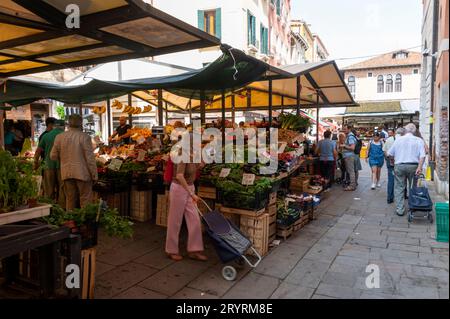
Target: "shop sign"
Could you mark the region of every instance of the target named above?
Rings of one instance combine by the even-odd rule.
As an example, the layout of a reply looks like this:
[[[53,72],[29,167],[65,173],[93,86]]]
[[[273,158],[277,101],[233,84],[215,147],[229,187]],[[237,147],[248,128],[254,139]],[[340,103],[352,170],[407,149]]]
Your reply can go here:
[[[32,120],[31,111],[30,105],[24,105],[26,106],[21,106],[6,112],[6,119],[7,119],[15,121],[23,120],[30,121]]]

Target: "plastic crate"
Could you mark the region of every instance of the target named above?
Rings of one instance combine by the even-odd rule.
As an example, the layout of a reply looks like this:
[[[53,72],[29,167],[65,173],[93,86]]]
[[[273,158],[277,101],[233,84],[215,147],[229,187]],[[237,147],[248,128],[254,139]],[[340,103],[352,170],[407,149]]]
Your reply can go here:
[[[440,202],[442,203],[436,203],[435,205],[436,217],[436,240],[440,242],[449,242],[449,206],[448,202],[444,203]]]

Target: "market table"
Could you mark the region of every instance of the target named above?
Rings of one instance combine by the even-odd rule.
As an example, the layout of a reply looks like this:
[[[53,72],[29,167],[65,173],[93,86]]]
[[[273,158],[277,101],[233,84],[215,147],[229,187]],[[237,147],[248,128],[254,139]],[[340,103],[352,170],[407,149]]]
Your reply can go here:
[[[27,223],[4,225],[0,226],[0,258],[5,279],[5,284],[8,285],[14,282],[20,282],[19,273],[19,254],[32,249],[37,249],[39,258],[39,276],[40,296],[45,297],[52,296],[60,279],[60,270],[58,262],[58,254],[60,250],[59,244],[63,242],[67,245],[67,264],[73,264],[80,265],[81,261],[81,241],[79,235],[72,235],[69,228],[65,227],[56,228],[52,226],[33,221]],[[68,295],[76,298],[79,294],[79,289],[72,289]]]

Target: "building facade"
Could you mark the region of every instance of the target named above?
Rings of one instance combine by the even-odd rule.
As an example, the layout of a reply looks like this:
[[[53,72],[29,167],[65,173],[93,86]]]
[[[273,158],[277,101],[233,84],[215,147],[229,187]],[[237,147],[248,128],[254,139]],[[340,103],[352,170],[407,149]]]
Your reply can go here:
[[[291,0],[192,0],[188,1],[180,0],[147,0],[147,2],[160,9],[221,39],[222,42],[275,66],[315,61],[314,56],[315,38],[306,24],[302,23],[301,30],[296,31],[291,26]],[[187,67],[198,68],[202,67],[213,61],[221,55],[220,49],[216,47],[190,51],[157,57],[157,60],[169,63],[182,65]],[[322,48],[320,52],[327,52],[319,38],[316,42],[316,46]]]
[[[350,108],[345,112],[344,117],[349,120],[360,121],[364,118],[364,125],[381,127],[384,125],[388,125],[392,127],[405,124],[409,122],[419,123],[419,106],[421,75],[421,53],[404,50],[400,50],[385,54],[348,66],[343,69],[345,79],[350,91],[357,102],[361,104],[360,110],[353,110]],[[383,117],[383,113],[388,114],[388,118]]]
[[[448,60],[449,38],[449,0],[423,0],[422,44],[423,60],[422,70],[420,128],[429,141],[434,165],[433,176],[438,192],[444,195],[448,198],[449,187],[448,186],[449,175],[448,158],[448,122],[449,118],[448,109],[448,72],[449,64]]]

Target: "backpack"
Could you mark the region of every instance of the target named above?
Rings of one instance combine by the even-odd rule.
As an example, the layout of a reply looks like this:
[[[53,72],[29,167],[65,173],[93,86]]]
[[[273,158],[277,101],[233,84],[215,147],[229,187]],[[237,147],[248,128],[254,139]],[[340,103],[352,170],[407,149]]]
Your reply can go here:
[[[363,144],[361,139],[360,139],[355,136],[356,142],[355,148],[354,151],[355,154],[358,155],[360,154]]]

